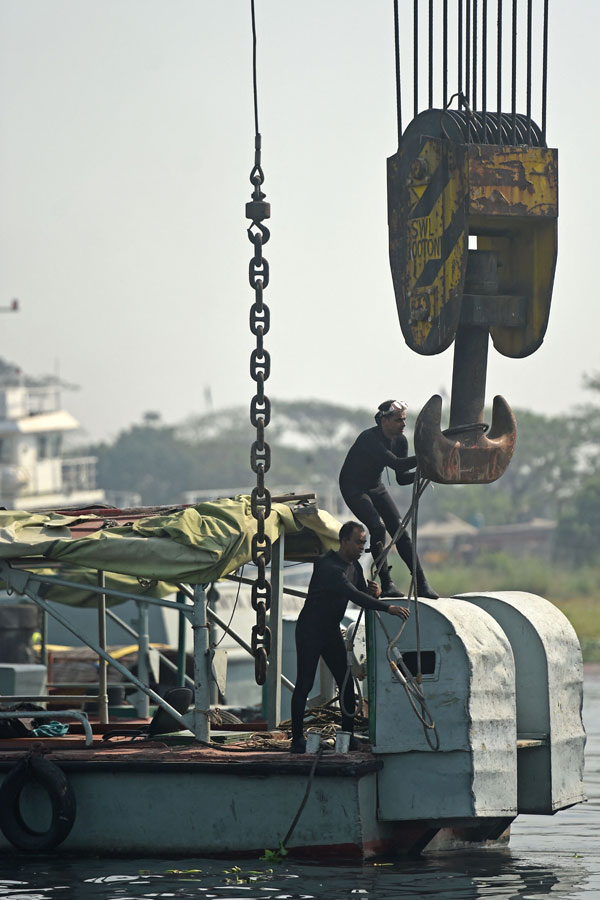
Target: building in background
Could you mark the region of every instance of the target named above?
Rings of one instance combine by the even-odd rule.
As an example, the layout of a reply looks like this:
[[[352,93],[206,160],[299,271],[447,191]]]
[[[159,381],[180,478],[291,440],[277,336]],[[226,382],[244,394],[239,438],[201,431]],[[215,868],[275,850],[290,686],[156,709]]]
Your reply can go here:
[[[53,376],[34,379],[22,373],[19,369],[0,360],[0,506],[9,509],[29,510],[92,505],[105,502],[104,491],[96,487],[96,458],[92,456],[63,458],[63,441],[66,434],[79,428],[79,422],[67,411],[61,408],[60,380]]]

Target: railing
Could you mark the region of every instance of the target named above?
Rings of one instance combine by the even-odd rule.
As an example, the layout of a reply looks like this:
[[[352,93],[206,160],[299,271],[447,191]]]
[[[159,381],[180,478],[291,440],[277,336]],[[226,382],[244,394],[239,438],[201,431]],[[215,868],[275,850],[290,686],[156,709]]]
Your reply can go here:
[[[82,584],[66,577],[27,570],[18,566],[34,568],[36,564],[48,566],[48,560],[25,559],[8,562],[0,559],[0,578],[9,589],[29,598],[44,612],[44,617],[50,616],[95,652],[99,660],[98,713],[101,722],[108,722],[107,667],[111,666],[140,691],[135,710],[140,717],[148,718],[150,700],[164,709],[182,726],[191,730],[198,741],[205,742],[210,739],[210,703],[212,682],[209,620],[218,625],[253,657],[251,646],[208,606],[205,591],[206,585],[190,586],[178,583],[178,600],[174,601],[149,597],[106,587],[103,571],[99,570],[96,584]],[[183,716],[149,687],[149,663],[148,605],[155,605],[174,610],[191,622],[194,636],[194,678],[190,679],[185,673],[185,657],[180,644],[185,631],[181,627],[178,665],[173,664],[164,654],[159,654],[164,663],[194,688],[194,708]],[[272,644],[267,681],[267,724],[270,729],[276,727],[280,721],[281,699],[281,684],[292,691],[294,686],[281,672],[282,597],[284,592],[296,595],[301,592],[283,588],[284,536],[274,544],[272,563],[273,593],[270,614]],[[80,590],[98,595],[98,643],[85,634],[44,598],[45,590],[54,585]],[[106,642],[106,619],[107,615],[138,641],[138,677],[107,652]],[[137,602],[139,612],[137,632],[105,606],[107,597]],[[46,627],[42,632],[42,660],[46,662]],[[63,570],[65,564],[56,567]]]

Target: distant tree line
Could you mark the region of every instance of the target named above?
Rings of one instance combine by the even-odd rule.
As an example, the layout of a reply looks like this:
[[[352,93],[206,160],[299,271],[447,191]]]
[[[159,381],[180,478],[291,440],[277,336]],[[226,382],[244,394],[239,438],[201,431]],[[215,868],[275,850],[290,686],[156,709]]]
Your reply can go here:
[[[452,513],[475,524],[507,524],[544,518],[558,521],[556,554],[577,563],[600,561],[600,373],[585,379],[592,399],[582,407],[545,416],[526,410],[516,411],[518,435],[514,457],[506,473],[493,485],[435,486],[425,492],[419,513],[422,522]],[[254,436],[247,409],[232,408],[194,417],[179,425],[165,425],[152,413],[144,421],[121,432],[112,444],[102,443],[86,447],[85,452],[98,456],[98,485],[104,489],[139,492],[144,505],[179,503],[185,491],[251,488],[254,478],[249,465],[250,446]],[[273,401],[272,419],[266,434],[272,450],[272,465],[268,477],[270,484],[290,488],[335,484],[346,451],[359,432],[373,424],[373,412],[316,401]],[[401,507],[410,504],[410,488],[392,488]],[[409,416],[408,438],[412,439],[414,416]]]

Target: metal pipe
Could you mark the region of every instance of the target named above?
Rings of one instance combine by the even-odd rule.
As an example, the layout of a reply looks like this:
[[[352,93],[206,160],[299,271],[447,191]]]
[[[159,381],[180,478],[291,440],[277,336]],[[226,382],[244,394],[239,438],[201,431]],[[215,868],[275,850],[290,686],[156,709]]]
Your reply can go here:
[[[142,601],[138,601],[138,677],[142,683],[149,683],[150,666],[149,665],[149,635],[148,612],[147,604]],[[143,692],[135,699],[135,705],[139,718],[149,718],[149,702],[147,693]]]
[[[109,720],[108,709],[107,678],[108,663],[99,656],[98,665],[98,710],[99,720],[101,724],[107,724]],[[107,650],[106,629],[106,596],[102,592],[98,597],[98,638],[99,646],[105,651]],[[103,590],[105,586],[105,576],[103,570],[98,570],[97,574],[98,584]]]
[[[113,620],[133,637],[137,641],[139,637],[138,632],[129,625],[110,609],[107,609],[107,616]],[[156,650],[158,656],[164,665],[171,671],[176,673],[179,671],[178,666],[174,663],[160,650]],[[185,674],[184,684],[187,683],[188,685],[193,687],[193,679],[186,675]],[[179,686],[184,686],[183,684],[179,684]]]
[[[489,332],[489,325],[476,326],[459,321],[455,340],[450,414],[450,428],[483,421],[485,402]],[[497,274],[497,254],[492,251],[481,251],[469,250],[465,281],[465,294],[480,296],[496,295],[498,291]]]
[[[176,672],[177,670],[177,682],[178,686],[185,686],[186,677],[186,615],[179,611],[178,616],[178,640],[177,663]],[[186,601],[185,595],[179,590],[176,595],[176,602],[185,605]]]
[[[187,728],[190,720],[183,716],[154,691],[144,684],[123,665],[101,649],[97,644],[81,632],[61,614],[50,606],[48,602],[42,599],[37,593],[39,585],[29,586],[29,582],[39,580],[32,578],[31,573],[25,571],[12,569],[6,562],[0,560],[0,577],[15,590],[19,593],[28,597],[96,653],[98,655],[107,660],[109,664],[123,675],[125,679],[135,685],[138,689],[147,693],[148,697],[168,712],[174,719],[182,724]]]
[[[53,720],[63,718],[73,718],[81,722],[83,726],[85,735],[85,747],[91,747],[93,743],[93,733],[88,719],[86,714],[78,710],[44,711],[26,712],[15,710],[11,711],[0,711],[0,719],[19,718],[43,718]]]
[[[194,636],[194,692],[193,729],[195,737],[202,741],[208,742],[210,738],[210,669],[209,646],[209,631],[207,617],[206,595],[202,585],[195,585],[193,594],[194,612],[193,628]]]
[[[209,619],[209,651],[212,665],[213,656],[216,652],[217,638],[217,629],[213,619]],[[213,706],[219,704],[219,688],[211,667],[211,675],[213,675],[210,680],[210,702]],[[214,584],[211,584],[206,594],[207,611],[209,609],[214,610],[214,605],[217,601],[219,596]]]
[[[308,596],[307,592],[283,587],[282,590],[284,594],[304,599]],[[226,576],[226,580],[230,580],[242,584],[252,585],[253,581],[251,579],[239,576],[230,575]]]
[[[75,582],[48,575],[40,575],[33,572],[26,572],[29,576],[29,580],[33,580],[43,584],[55,584],[92,593],[103,593],[102,589],[95,585]],[[178,608],[175,602],[114,589],[105,589],[104,593],[108,595],[119,599],[132,600],[137,602],[142,598],[146,603],[161,606],[168,608]],[[12,571],[20,571],[17,568]]]

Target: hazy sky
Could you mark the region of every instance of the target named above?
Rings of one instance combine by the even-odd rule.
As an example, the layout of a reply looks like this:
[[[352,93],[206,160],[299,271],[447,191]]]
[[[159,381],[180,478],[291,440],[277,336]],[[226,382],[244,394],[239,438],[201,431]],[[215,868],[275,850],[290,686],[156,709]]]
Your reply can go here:
[[[0,306],[18,296],[22,312],[1,315],[0,354],[35,375],[55,371],[81,389],[63,398],[91,437],[110,437],[151,409],[170,423],[206,409],[205,390],[210,385],[215,406],[249,403],[253,390],[247,358],[253,345],[247,322],[252,293],[246,276],[251,251],[244,212],[253,157],[250,0],[0,0]],[[267,199],[272,203],[272,239],[264,250],[271,266],[271,283],[264,295],[271,309],[271,330],[265,341],[273,360],[267,392],[278,399],[313,398],[372,407],[389,396],[404,397],[415,411],[439,388],[450,388],[453,348],[436,357],[419,356],[406,348],[397,317],[387,250],[386,157],[397,151],[392,0],[256,0],[259,48],[259,107]],[[551,2],[548,144],[559,149],[559,257],[549,327],[543,347],[526,360],[505,359],[490,349],[487,397],[502,393],[512,405],[550,413],[583,401],[582,374],[600,368],[600,317],[595,267],[599,190],[597,99],[600,4],[594,1]],[[402,24],[410,22],[412,2],[401,0]]]

